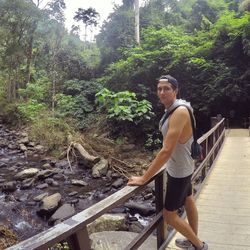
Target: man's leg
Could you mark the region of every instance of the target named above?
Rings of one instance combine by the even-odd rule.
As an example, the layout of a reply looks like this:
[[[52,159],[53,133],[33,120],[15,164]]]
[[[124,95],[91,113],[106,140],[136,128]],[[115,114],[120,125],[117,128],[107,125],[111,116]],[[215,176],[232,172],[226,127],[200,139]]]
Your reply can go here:
[[[191,241],[193,245],[199,248],[203,246],[203,242],[199,240],[199,239],[196,234],[191,227],[186,221],[182,219],[178,216],[177,211],[169,211],[165,209],[164,208],[163,213],[164,219],[166,223],[172,226],[180,233],[185,237]]]
[[[191,195],[187,197],[185,201],[185,208],[187,216],[188,221],[190,226],[195,234],[198,235],[198,214],[197,207],[196,207],[194,199],[192,195]]]

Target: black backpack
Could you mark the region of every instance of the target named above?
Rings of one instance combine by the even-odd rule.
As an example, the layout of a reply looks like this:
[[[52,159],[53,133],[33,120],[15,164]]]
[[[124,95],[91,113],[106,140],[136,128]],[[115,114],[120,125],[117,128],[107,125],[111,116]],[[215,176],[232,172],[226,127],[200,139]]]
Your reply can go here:
[[[161,128],[164,123],[171,113],[172,114],[178,107],[183,106],[185,106],[187,109],[189,113],[191,120],[193,135],[193,142],[191,146],[191,157],[196,160],[202,160],[203,156],[202,155],[202,148],[200,144],[198,144],[197,140],[196,129],[195,120],[194,116],[192,112],[188,106],[183,104],[180,104],[173,109],[169,111],[166,111],[165,113],[160,121],[160,123],[159,127]]]

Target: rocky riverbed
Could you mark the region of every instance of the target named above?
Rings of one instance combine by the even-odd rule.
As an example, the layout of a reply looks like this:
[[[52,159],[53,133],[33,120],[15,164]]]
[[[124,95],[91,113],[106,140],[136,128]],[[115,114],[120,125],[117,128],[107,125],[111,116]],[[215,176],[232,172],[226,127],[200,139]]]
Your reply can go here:
[[[19,241],[36,234],[86,208],[115,192],[119,189],[126,185],[126,178],[109,168],[109,162],[103,158],[93,166],[86,166],[79,161],[70,167],[67,159],[58,160],[50,157],[46,157],[45,150],[41,145],[38,145],[29,140],[27,133],[8,129],[0,124],[0,202],[1,206],[0,213],[0,225],[2,224],[15,232]],[[126,217],[126,230],[133,231],[141,231],[143,226],[155,211],[153,195],[153,189],[149,187],[140,196],[135,198],[136,202],[130,201],[123,206],[113,210],[112,213],[123,213]]]

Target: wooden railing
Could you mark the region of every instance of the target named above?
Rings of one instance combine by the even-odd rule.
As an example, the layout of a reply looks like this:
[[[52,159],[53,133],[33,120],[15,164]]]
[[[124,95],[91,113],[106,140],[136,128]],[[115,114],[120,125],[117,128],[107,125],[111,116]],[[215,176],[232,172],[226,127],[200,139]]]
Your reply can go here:
[[[70,249],[79,250],[91,250],[91,244],[87,229],[87,225],[92,222],[105,213],[121,204],[142,190],[150,182],[154,180],[155,182],[156,206],[156,215],[145,229],[124,249],[137,249],[154,230],[157,229],[157,249],[164,249],[167,245],[174,233],[174,230],[170,231],[166,240],[164,236],[164,223],[162,215],[162,211],[164,206],[163,192],[164,182],[164,169],[162,168],[154,177],[143,186],[127,186],[103,200],[75,215],[61,223],[18,244],[7,249],[12,250],[28,250],[35,249],[44,250],[49,248],[60,242],[64,241],[68,242]],[[225,136],[225,120],[223,119],[218,123],[209,131],[197,140],[202,145],[203,149],[204,160],[196,165],[197,166],[192,178],[194,188],[195,198],[198,195],[203,185],[207,175],[211,170],[214,161],[219,151]]]

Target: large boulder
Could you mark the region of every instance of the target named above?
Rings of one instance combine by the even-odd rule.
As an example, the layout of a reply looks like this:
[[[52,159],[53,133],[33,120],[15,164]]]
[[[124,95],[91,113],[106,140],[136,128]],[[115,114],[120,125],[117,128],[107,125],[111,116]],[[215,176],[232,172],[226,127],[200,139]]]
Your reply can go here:
[[[119,250],[123,249],[138,235],[137,233],[121,231],[106,231],[104,232],[100,232],[94,233],[90,235],[91,245],[91,249],[96,250]],[[155,236],[149,236],[145,241],[138,249],[139,250],[152,250],[157,249],[157,241]]]
[[[102,177],[100,176],[106,175],[108,168],[108,161],[106,159],[102,158],[99,162],[94,165],[92,169],[92,176],[95,178]]]
[[[125,214],[105,214],[100,217],[96,219],[96,220],[89,224],[87,228],[90,235],[91,234],[96,232],[107,231],[112,231],[121,230],[125,228],[125,224],[126,216]]]
[[[56,210],[56,211],[51,217],[49,221],[50,223],[57,222],[61,222],[66,219],[74,215],[75,214],[75,210],[74,206],[73,206],[69,204],[65,204],[63,205]]]
[[[56,193],[54,194],[46,197],[42,200],[42,204],[40,208],[37,212],[37,214],[42,215],[48,215],[55,211],[58,207],[62,197],[60,193]]]

